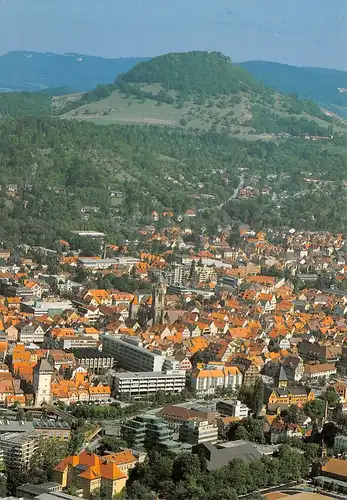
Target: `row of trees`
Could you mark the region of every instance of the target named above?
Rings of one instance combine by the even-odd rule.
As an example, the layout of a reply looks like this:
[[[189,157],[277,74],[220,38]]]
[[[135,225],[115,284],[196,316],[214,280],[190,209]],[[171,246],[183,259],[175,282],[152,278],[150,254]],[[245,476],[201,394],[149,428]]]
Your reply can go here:
[[[184,454],[174,457],[159,454],[155,452],[151,454],[149,460],[143,464],[138,465],[131,473],[127,486],[125,497],[130,500],[154,500],[156,494],[167,500],[235,500],[241,495],[248,494],[260,489],[296,480],[309,476],[309,461],[308,457],[286,445],[282,445],[279,450],[278,454],[273,458],[266,457],[248,462],[238,459],[232,460],[227,466],[207,473],[206,462],[203,456]]]

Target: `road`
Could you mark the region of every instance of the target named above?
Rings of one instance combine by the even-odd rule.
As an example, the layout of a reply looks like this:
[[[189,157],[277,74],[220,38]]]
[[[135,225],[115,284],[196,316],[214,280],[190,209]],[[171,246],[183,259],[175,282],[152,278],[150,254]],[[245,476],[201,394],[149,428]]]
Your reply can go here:
[[[239,185],[235,188],[233,194],[226,200],[218,206],[216,207],[219,209],[220,209],[230,201],[237,198],[238,195],[240,190],[242,189],[245,183],[244,174],[241,174],[240,179]]]
[[[238,195],[240,190],[242,189],[245,183],[244,174],[241,174],[240,179],[240,181],[238,185],[234,190],[232,195],[226,200],[216,207],[217,209],[221,209],[230,201],[237,198]],[[198,210],[201,213],[211,209],[208,207],[206,207]]]

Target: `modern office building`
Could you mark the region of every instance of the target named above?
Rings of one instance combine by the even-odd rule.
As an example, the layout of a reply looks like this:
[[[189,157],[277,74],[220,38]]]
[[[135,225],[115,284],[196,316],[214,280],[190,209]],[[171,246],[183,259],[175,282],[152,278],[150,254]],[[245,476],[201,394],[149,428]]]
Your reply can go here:
[[[169,428],[167,424],[157,417],[152,415],[141,415],[129,420],[121,426],[121,435],[133,449],[150,449],[154,447],[158,449],[174,451],[179,451],[181,447],[179,442],[173,440],[173,431]]]
[[[179,437],[180,441],[186,442],[192,445],[196,445],[202,443],[208,442],[216,445],[218,438],[218,427],[216,423],[211,421],[197,418],[198,419],[194,419],[188,420],[181,425],[179,431]]]
[[[164,372],[132,372],[118,373],[113,377],[112,392],[118,396],[141,397],[150,395],[160,391],[171,393],[180,393],[185,388],[186,378],[186,372],[183,370],[169,370]]]
[[[248,417],[249,409],[246,405],[242,403],[238,400],[222,400],[217,402],[216,406],[216,410],[222,415],[227,416],[231,416],[237,418],[243,419]]]
[[[71,351],[74,355],[77,364],[87,369],[92,373],[96,373],[104,369],[111,369],[113,366],[114,360],[112,356],[109,356],[95,348],[72,348]]]
[[[158,372],[162,370],[165,359],[165,356],[158,350],[151,351],[143,347],[142,342],[140,338],[106,334],[101,337],[103,348],[102,350],[105,355],[113,357],[123,368],[131,371]]]
[[[10,432],[0,435],[0,448],[3,452],[4,458],[4,463],[6,468],[15,469],[19,469],[24,466],[28,466],[32,456],[37,447],[37,436],[31,433],[12,433]]]

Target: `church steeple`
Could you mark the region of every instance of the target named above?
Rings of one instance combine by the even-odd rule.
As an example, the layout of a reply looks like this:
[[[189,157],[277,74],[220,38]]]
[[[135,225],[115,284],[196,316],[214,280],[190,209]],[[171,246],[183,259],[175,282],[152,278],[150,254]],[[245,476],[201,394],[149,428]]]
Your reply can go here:
[[[153,288],[152,295],[152,312],[153,324],[163,324],[165,311],[165,307],[166,287],[163,278],[162,273],[160,273],[159,283]]]

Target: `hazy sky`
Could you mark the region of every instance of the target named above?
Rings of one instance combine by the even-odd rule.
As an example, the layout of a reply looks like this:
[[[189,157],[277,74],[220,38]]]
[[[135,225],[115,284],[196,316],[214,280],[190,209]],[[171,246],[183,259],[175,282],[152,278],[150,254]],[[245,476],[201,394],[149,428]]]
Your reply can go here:
[[[258,59],[278,61],[291,64],[332,67],[347,69],[347,0],[0,0],[0,54],[12,50],[30,50],[59,52],[76,52],[110,57],[129,56],[152,56],[167,52],[197,49],[218,50],[230,56],[236,61]]]

